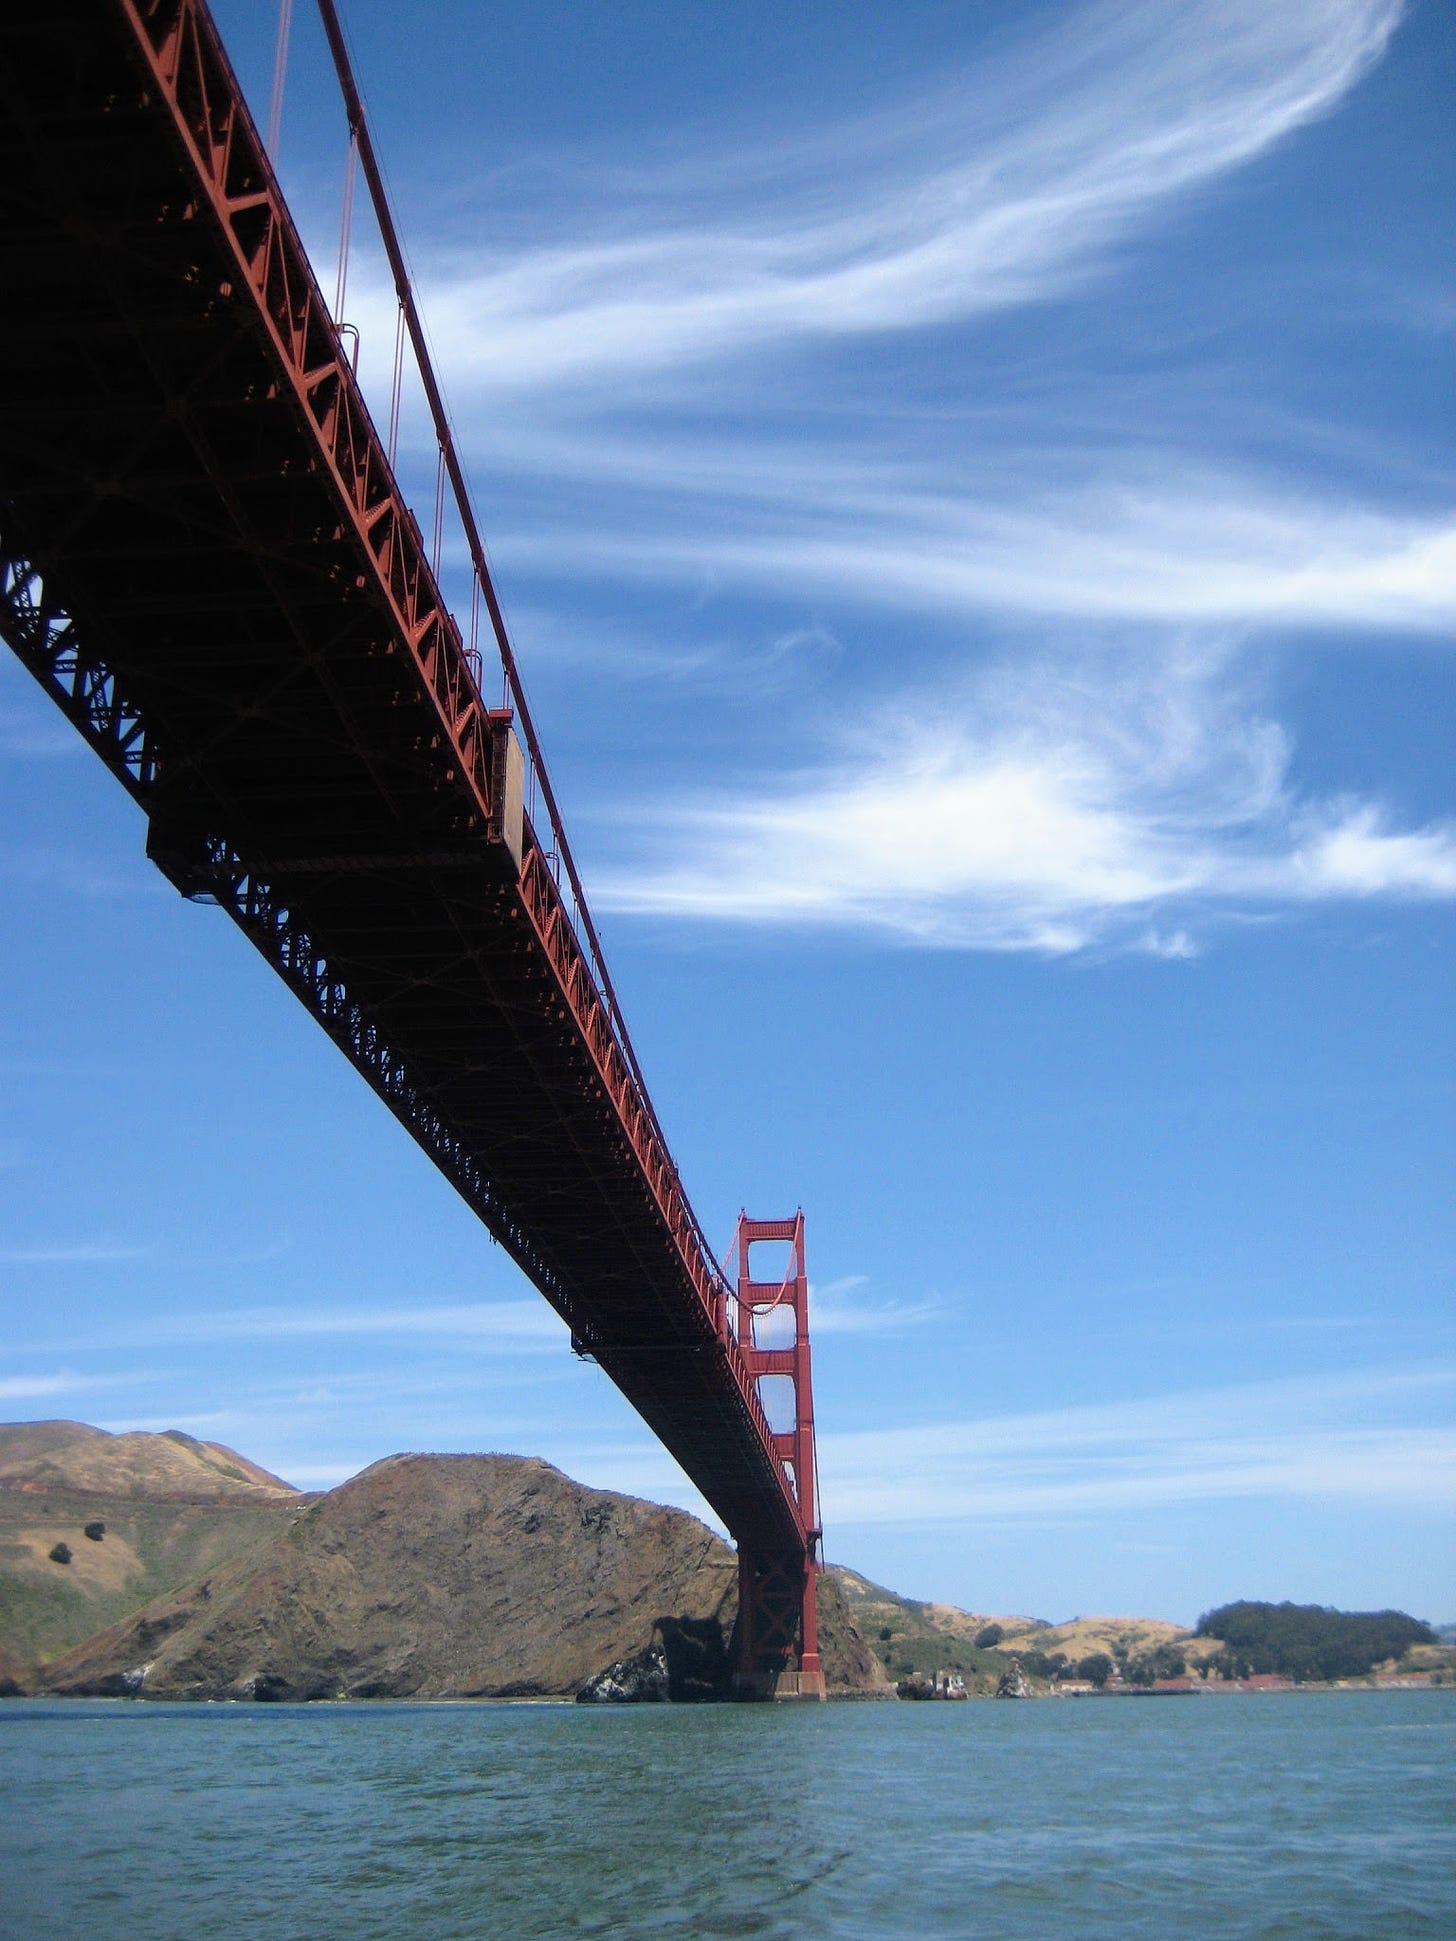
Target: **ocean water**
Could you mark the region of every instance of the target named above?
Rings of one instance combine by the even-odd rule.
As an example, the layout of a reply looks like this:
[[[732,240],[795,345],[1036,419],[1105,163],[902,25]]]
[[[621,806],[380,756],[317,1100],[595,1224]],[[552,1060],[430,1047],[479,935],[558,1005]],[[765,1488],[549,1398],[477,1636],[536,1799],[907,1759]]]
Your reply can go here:
[[[1109,1701],[685,1708],[462,1705],[188,1706],[141,1703],[0,1703],[0,1934],[30,1941],[198,1941],[198,1937],[440,1941],[557,1936],[842,1938],[1026,1937],[1291,1937],[1293,1941],[1456,1936],[1456,1690]]]

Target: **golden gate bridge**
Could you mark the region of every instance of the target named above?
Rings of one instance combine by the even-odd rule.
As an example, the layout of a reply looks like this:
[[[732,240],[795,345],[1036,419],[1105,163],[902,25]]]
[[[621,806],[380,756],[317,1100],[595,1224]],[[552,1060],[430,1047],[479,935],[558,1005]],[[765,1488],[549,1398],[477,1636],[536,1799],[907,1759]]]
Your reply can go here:
[[[637,1060],[565,832],[480,537],[333,0],[318,0],[349,127],[345,244],[357,162],[394,280],[399,313],[388,427],[381,439],[357,378],[357,337],[342,317],[346,254],[329,307],[204,0],[50,0],[6,10],[0,26],[0,219],[12,281],[0,328],[8,380],[0,410],[0,634],[147,816],[147,853],[181,893],[227,912],[483,1221],[669,1450],[735,1538],[740,1562],[735,1687],[743,1696],[824,1696],[814,1600],[820,1538],[802,1218],[738,1222],[728,1272],[718,1264],[681,1184]],[[428,403],[438,464],[429,544],[395,474],[401,373],[408,348]],[[440,592],[445,514],[459,521],[473,568],[465,630]],[[791,1425],[771,1427],[760,1384],[787,1378],[795,1398]],[[787,1268],[756,1279],[753,1249],[787,1242]],[[501,706],[485,700],[484,653],[500,658]],[[792,1317],[790,1341],[760,1325],[769,1314]],[[276,150],[285,14],[270,129]]]

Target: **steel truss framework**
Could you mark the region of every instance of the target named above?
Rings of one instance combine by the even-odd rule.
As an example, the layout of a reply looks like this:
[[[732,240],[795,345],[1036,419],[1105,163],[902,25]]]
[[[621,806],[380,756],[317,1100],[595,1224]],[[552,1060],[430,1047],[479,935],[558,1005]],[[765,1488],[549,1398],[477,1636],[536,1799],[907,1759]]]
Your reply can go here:
[[[811,1657],[816,1520],[810,1455],[771,1431],[757,1385],[764,1372],[687,1200],[613,1006],[604,997],[517,788],[511,715],[487,706],[231,70],[202,0],[53,0],[0,21],[0,218],[10,259],[27,264],[26,293],[0,316],[8,388],[0,402],[0,632],[148,815],[148,852],[184,893],[223,906],[504,1245],[699,1486],[739,1542],[758,1665]],[[807,1329],[800,1287],[801,1387],[808,1399]]]

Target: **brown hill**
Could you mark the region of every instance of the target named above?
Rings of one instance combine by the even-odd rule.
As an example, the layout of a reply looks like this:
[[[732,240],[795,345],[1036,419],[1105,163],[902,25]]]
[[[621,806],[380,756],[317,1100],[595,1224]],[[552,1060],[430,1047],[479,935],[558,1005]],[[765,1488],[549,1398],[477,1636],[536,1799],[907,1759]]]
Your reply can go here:
[[[271,1538],[307,1499],[231,1450],[177,1433],[115,1435],[71,1421],[0,1424],[0,1674],[9,1684],[29,1685],[39,1667],[145,1604]]]
[[[290,1485],[221,1444],[201,1441],[178,1430],[113,1434],[80,1423],[49,1421],[0,1425],[0,1489],[36,1494],[66,1491],[122,1497],[188,1500],[263,1494],[280,1498],[297,1496]]]
[[[736,1608],[736,1564],[728,1545],[688,1514],[578,1485],[544,1462],[509,1456],[399,1456],[387,1459],[309,1506],[265,1549],[229,1563],[92,1639],[48,1669],[46,1690],[73,1695],[143,1692],[149,1696],[294,1698],[566,1695],[613,1662],[631,1658],[662,1637],[661,1619],[713,1619],[727,1637]],[[825,1597],[823,1649],[828,1680],[839,1691],[883,1690],[886,1682],[831,1585]]]

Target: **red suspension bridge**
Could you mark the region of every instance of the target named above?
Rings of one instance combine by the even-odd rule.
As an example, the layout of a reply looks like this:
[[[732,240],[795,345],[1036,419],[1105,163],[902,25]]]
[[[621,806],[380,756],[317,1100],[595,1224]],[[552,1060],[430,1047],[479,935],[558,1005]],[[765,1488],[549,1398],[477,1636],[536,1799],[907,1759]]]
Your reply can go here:
[[[718,1265],[683,1190],[634,1054],[558,810],[475,523],[332,0],[319,0],[349,122],[349,178],[361,166],[399,295],[399,333],[387,437],[381,440],[355,375],[352,333],[324,298],[203,0],[48,0],[0,18],[0,225],[12,278],[0,325],[7,382],[0,408],[0,633],[147,815],[147,852],[183,894],[224,908],[476,1212],[669,1450],[733,1534],[740,1556],[737,1688],[746,1695],[823,1693],[815,1614],[818,1528],[803,1219],[738,1223],[730,1278]],[[408,345],[433,419],[440,468],[429,546],[394,474],[400,369]],[[473,563],[467,638],[439,586],[442,517],[452,502]],[[793,1385],[793,1426],[771,1428],[759,1384],[777,1376]],[[487,704],[479,640],[484,623],[501,661],[504,706]],[[754,1320],[772,1309],[793,1316],[789,1345],[757,1346]],[[788,1242],[788,1270],[756,1280],[751,1249]]]

